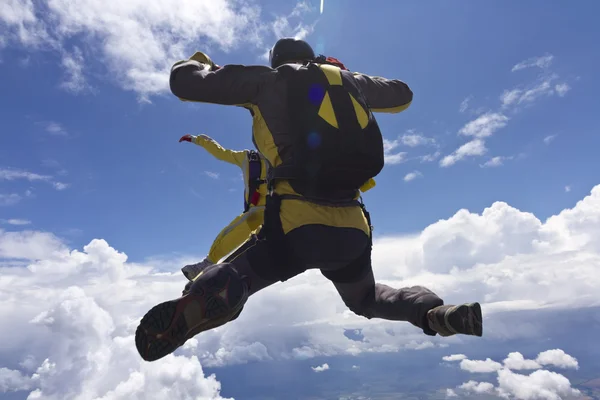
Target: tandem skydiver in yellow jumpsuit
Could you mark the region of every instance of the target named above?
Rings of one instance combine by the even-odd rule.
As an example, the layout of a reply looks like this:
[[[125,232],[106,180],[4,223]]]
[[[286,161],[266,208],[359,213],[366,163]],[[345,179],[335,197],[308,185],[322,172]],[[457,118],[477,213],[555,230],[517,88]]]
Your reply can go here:
[[[263,224],[267,190],[266,177],[268,166],[264,158],[259,153],[249,150],[236,150],[226,149],[213,139],[206,135],[200,135],[196,136],[187,134],[180,138],[179,142],[186,141],[201,146],[214,157],[220,160],[236,165],[242,169],[245,186],[244,197],[245,211],[238,216],[219,232],[212,245],[206,258],[198,263],[184,266],[181,270],[188,280],[192,281],[204,268],[217,262],[231,253],[240,246]],[[375,180],[371,179],[360,188],[361,192],[366,192],[376,185]]]

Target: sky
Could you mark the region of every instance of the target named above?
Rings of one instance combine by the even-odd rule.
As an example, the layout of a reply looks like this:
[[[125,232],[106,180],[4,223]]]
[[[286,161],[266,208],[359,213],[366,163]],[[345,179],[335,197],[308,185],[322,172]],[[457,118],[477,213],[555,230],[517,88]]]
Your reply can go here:
[[[600,54],[596,51],[600,28],[596,22],[600,4],[589,0],[573,4],[541,2],[366,2],[334,0],[317,1],[181,0],[176,8],[166,0],[104,2],[99,0],[0,0],[0,327],[0,399],[154,399],[291,398],[295,398],[381,399],[418,392],[425,398],[468,398],[549,399],[593,398],[593,380],[600,376],[592,331],[600,331],[600,275],[600,183],[598,105]],[[406,323],[367,320],[348,312],[329,282],[313,271],[253,295],[238,320],[193,339],[174,354],[154,363],[143,363],[133,346],[133,333],[141,316],[153,305],[179,295],[185,281],[179,269],[187,263],[201,261],[219,231],[243,210],[243,185],[239,168],[217,161],[199,147],[177,141],[184,134],[207,134],[231,150],[251,148],[251,115],[241,108],[179,102],[167,89],[170,65],[203,50],[218,64],[265,64],[268,50],[283,35],[304,38],[320,53],[338,58],[352,71],[404,80],[414,92],[414,103],[403,113],[376,115],[385,138],[386,166],[376,178],[377,186],[363,196],[375,224],[374,269],[376,278],[394,286],[425,284],[450,303],[480,301],[484,312],[484,337],[430,338]]]

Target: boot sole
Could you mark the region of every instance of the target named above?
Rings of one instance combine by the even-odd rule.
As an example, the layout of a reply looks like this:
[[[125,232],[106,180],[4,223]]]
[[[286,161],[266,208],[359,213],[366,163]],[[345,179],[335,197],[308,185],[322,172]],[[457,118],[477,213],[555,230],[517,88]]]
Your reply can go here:
[[[481,308],[480,304],[476,302],[477,303],[472,303],[463,305],[459,307],[458,312],[467,319],[471,331],[469,334],[480,337],[482,336],[483,329]]]
[[[237,317],[241,311],[242,306],[235,309],[229,308],[224,300],[201,289],[195,289],[194,292],[190,292],[176,300],[167,301],[153,307],[142,319],[136,331],[135,341],[138,352],[145,361],[155,361],[173,352],[190,338],[201,332],[217,327],[231,320],[233,316]]]

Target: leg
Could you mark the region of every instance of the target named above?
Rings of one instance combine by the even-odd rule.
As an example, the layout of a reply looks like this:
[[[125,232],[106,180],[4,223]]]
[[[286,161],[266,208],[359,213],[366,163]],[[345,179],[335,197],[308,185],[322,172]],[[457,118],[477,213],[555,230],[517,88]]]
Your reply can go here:
[[[206,258],[200,262],[196,264],[187,265],[182,268],[182,273],[191,281],[205,268],[219,261],[237,248],[249,238],[252,233],[260,223],[256,222],[261,220],[264,215],[264,207],[254,207],[247,212],[238,216],[218,234],[213,243]]]
[[[363,255],[341,270],[333,271],[323,271],[323,274],[333,282],[338,292],[349,309],[358,315],[368,318],[380,318],[389,320],[406,321],[423,330],[425,334],[433,336],[437,334],[448,336],[459,333],[478,336],[482,336],[482,323],[481,310],[478,303],[455,306],[444,306],[443,300],[430,290],[421,286],[416,286],[397,289],[375,282],[371,262],[371,246],[369,246]]]
[[[172,353],[189,339],[201,332],[215,328],[235,319],[241,312],[245,303],[250,295],[276,282],[263,278],[255,272],[255,263],[271,264],[265,241],[259,241],[254,235],[224,263],[209,266],[199,274],[182,297],[162,303],[152,308],[142,319],[136,331],[136,348],[145,361],[154,361]]]

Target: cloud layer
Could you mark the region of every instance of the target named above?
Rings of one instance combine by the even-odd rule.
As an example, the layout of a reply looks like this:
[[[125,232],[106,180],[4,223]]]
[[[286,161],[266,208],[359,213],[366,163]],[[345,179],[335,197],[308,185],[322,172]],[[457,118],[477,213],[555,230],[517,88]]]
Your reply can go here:
[[[202,365],[214,367],[260,360],[304,359],[318,356],[349,355],[377,352],[418,351],[472,338],[430,338],[407,323],[363,319],[348,311],[330,283],[315,270],[266,289],[250,299],[237,321],[193,339],[174,354],[157,363],[142,363],[135,350],[132,335],[141,316],[154,304],[178,296],[185,282],[179,271],[180,266],[198,259],[188,258],[163,262],[133,263],[103,240],[95,239],[81,250],[71,248],[52,233],[33,231],[0,231],[0,324],[13,328],[0,331],[0,353],[3,390],[23,390],[52,399],[99,398],[164,398],[203,396],[208,399],[219,398],[218,377],[204,376]],[[590,307],[600,305],[600,277],[597,273],[600,266],[600,185],[580,202],[543,222],[531,214],[497,201],[479,215],[462,209],[451,217],[432,224],[416,235],[376,238],[373,258],[376,278],[395,287],[424,283],[450,303],[478,301],[483,303],[487,339],[517,337],[530,333],[514,327],[503,327],[494,322],[497,312],[537,309]],[[496,371],[508,387],[523,378],[512,375],[512,370],[550,365],[574,366],[573,359],[558,351],[542,353],[530,361],[511,353],[500,369],[499,362],[491,360],[470,360],[462,356],[452,356],[469,370]],[[559,378],[538,368],[527,380],[554,381]],[[360,328],[361,338],[350,339],[344,332]],[[507,364],[513,369],[502,373]]]
[[[463,355],[454,355],[443,357],[444,361],[451,362],[460,360],[460,368],[468,372],[485,374],[497,373],[497,386],[489,382],[482,382],[471,380],[463,383],[455,389],[446,389],[447,397],[459,397],[456,392],[495,395],[500,398],[526,400],[561,400],[581,398],[581,392],[571,387],[569,379],[558,373],[543,368],[542,366],[566,369],[579,369],[577,360],[560,349],[552,349],[538,354],[536,360],[526,360],[521,353],[517,352],[510,353],[502,363],[490,359],[482,360],[469,360]],[[522,373],[513,372],[517,370],[536,370],[527,375]]]

